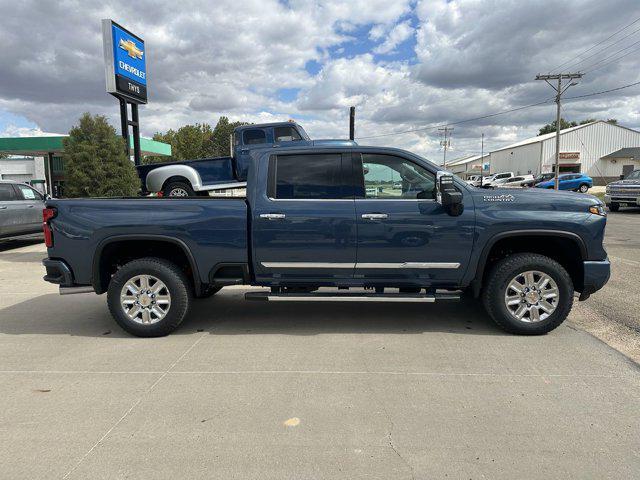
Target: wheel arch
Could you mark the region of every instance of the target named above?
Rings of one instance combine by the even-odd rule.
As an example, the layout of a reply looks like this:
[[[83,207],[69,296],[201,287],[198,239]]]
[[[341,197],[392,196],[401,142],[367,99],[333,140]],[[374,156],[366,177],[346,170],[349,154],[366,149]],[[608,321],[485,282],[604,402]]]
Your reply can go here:
[[[161,235],[146,234],[128,234],[108,237],[100,242],[96,248],[92,262],[92,285],[97,294],[103,293],[107,290],[113,269],[117,266],[114,262],[121,259],[130,260],[150,256],[157,256],[173,262],[183,269],[191,281],[195,295],[200,295],[203,287],[196,261],[188,245],[180,239]]]
[[[556,260],[566,268],[571,276],[577,291],[581,291],[583,280],[583,262],[587,257],[587,248],[582,238],[573,232],[557,230],[518,230],[499,233],[490,238],[483,248],[478,261],[475,275],[471,283],[474,296],[478,297],[485,280],[486,274],[496,257],[501,258],[500,254],[501,247],[506,249],[513,248],[515,252],[526,252],[544,254]],[[571,254],[571,247],[577,247],[579,255]],[[560,246],[560,250],[555,254],[549,248]],[[544,238],[551,240],[550,244],[539,243]]]

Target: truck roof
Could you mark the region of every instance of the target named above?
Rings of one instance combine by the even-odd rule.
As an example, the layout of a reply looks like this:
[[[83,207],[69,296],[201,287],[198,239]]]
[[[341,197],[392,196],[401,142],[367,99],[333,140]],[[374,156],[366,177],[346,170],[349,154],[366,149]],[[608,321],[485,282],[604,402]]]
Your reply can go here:
[[[252,124],[244,125],[236,127],[236,131],[252,128],[262,128],[273,127],[290,126],[294,125],[299,126],[298,122],[292,121],[287,121],[283,122],[276,122],[256,124]]]

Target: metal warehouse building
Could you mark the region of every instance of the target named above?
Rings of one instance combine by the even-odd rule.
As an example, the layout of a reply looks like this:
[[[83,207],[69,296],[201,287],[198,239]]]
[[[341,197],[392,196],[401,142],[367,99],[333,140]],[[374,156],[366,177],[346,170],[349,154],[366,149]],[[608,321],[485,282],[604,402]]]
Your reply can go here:
[[[634,168],[640,168],[640,158],[612,155],[624,148],[640,147],[640,132],[621,126],[602,121],[597,121],[562,130],[560,136],[560,172],[578,172],[585,173],[593,178],[596,185],[604,185],[609,182],[618,179],[620,175]],[[513,171],[516,175],[535,174],[552,171],[555,163],[555,132],[530,138],[490,152],[490,173]]]

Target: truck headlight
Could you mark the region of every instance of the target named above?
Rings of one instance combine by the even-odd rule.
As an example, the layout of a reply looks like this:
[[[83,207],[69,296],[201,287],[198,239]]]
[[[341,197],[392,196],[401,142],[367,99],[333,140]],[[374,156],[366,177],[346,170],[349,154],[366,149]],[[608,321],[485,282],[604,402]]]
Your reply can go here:
[[[604,204],[599,204],[591,206],[589,208],[590,213],[601,216],[605,217],[606,215],[606,211],[603,205]]]

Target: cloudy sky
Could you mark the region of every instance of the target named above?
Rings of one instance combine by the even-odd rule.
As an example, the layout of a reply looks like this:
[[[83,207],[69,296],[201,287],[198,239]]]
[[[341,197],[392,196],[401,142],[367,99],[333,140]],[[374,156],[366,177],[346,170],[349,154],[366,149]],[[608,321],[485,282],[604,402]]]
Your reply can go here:
[[[117,126],[119,117],[116,100],[105,92],[100,19],[110,17],[146,40],[149,90],[149,104],[141,108],[142,135],[197,122],[215,123],[220,115],[243,121],[299,120],[313,138],[347,137],[349,105],[357,106],[357,138],[420,129],[414,132],[359,140],[363,144],[382,144],[406,148],[435,160],[441,159],[438,131],[425,127],[477,117],[552,98],[553,90],[543,82],[534,81],[535,73],[563,70],[588,72],[566,95],[573,96],[620,87],[640,80],[640,19],[639,0],[448,0],[317,0],[228,0],[49,1],[0,0],[0,127],[0,136],[53,132],[66,133],[82,112],[103,113]],[[538,128],[556,117],[553,103],[454,126],[452,158],[480,152],[480,135],[484,132],[488,149],[536,134]],[[566,103],[564,117],[574,121],[589,117],[618,119],[621,124],[640,129],[640,86]]]

